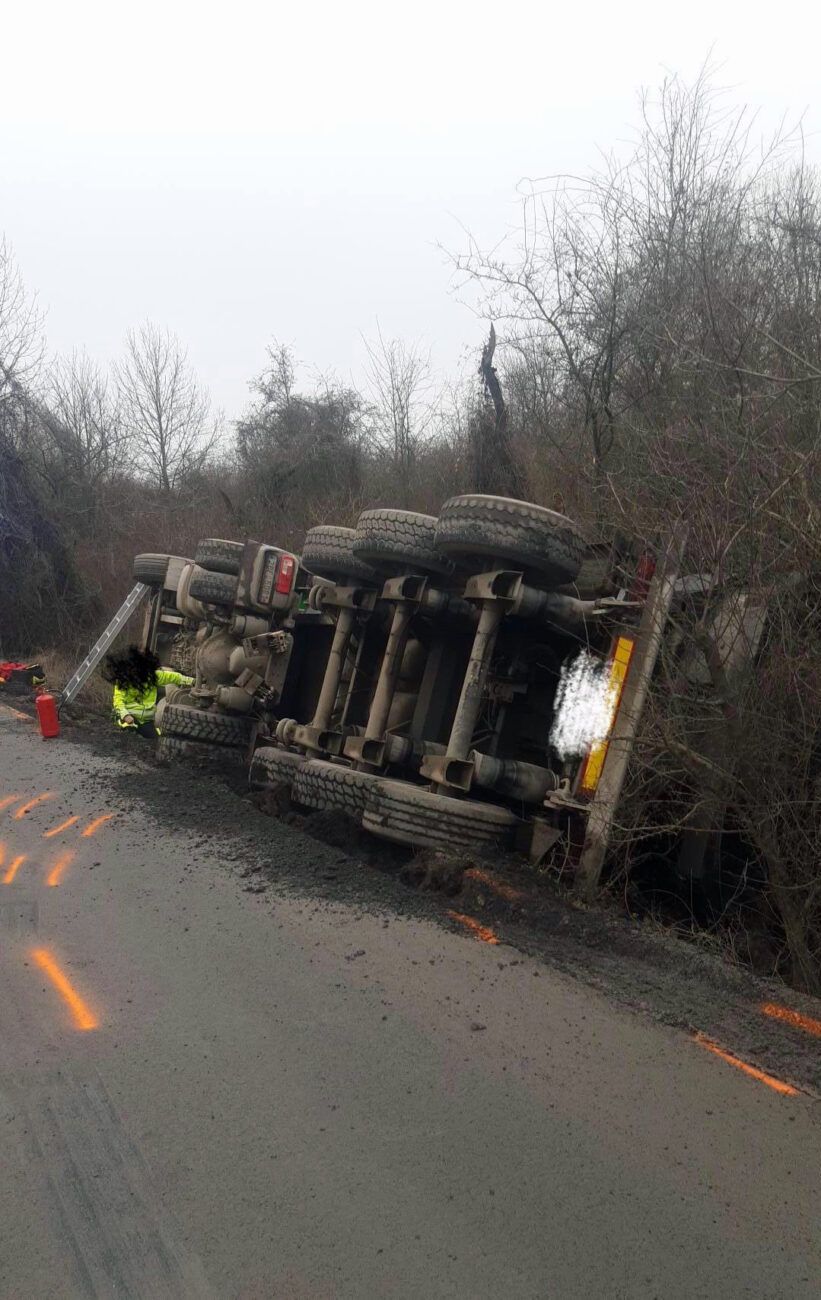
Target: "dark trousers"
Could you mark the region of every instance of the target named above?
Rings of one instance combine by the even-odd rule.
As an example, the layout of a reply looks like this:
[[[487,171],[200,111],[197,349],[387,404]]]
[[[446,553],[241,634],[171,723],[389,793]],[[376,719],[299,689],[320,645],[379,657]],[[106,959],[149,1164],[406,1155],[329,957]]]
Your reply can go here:
[[[146,720],[122,729],[124,730],[148,738],[156,738],[158,733],[154,724],[153,720]]]

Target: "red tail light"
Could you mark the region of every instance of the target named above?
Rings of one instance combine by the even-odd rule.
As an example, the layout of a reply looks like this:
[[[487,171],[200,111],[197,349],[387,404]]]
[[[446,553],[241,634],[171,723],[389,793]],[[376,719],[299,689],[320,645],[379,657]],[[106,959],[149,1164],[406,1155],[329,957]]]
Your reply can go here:
[[[655,572],[656,562],[652,554],[645,552],[641,556],[629,595],[630,600],[645,600],[648,594],[650,582]]]
[[[295,573],[295,561],[293,557],[289,555],[284,555],[280,560],[275,590],[277,594],[288,594],[291,590],[293,584]]]

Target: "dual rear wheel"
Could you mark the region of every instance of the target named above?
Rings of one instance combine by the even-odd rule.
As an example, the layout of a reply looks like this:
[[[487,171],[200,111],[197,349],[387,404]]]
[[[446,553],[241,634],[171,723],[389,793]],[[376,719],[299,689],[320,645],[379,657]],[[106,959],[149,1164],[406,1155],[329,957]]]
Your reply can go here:
[[[390,780],[325,760],[309,759],[302,754],[273,747],[257,749],[251,762],[250,783],[253,789],[270,789],[283,785],[289,786],[296,802],[310,808],[344,812],[380,838],[414,846],[482,853],[510,846],[519,819],[508,809],[495,805],[443,796],[407,782]]]

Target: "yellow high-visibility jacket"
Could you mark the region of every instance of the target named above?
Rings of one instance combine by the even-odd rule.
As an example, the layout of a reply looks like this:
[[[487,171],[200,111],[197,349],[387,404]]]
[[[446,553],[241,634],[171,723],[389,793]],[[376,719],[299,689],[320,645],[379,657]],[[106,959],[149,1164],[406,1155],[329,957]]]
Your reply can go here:
[[[158,698],[158,687],[171,685],[180,686],[189,686],[193,684],[194,679],[169,669],[160,669],[156,673],[154,683],[141,691],[131,687],[124,689],[115,685],[113,693],[113,709],[118,726],[123,727],[127,726],[124,719],[130,716],[137,723],[153,720]]]

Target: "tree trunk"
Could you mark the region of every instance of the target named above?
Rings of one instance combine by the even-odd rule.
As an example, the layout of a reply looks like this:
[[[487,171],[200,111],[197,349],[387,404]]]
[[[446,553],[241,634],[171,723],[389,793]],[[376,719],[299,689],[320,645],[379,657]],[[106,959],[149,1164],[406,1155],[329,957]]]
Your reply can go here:
[[[497,373],[493,363],[496,344],[495,328],[491,323],[488,341],[483,348],[479,371],[483,384],[484,402],[473,423],[472,434],[473,483],[475,491],[519,498],[525,494],[522,479],[514,460],[510,445],[508,412]],[[492,413],[488,406],[488,399],[492,406]]]

